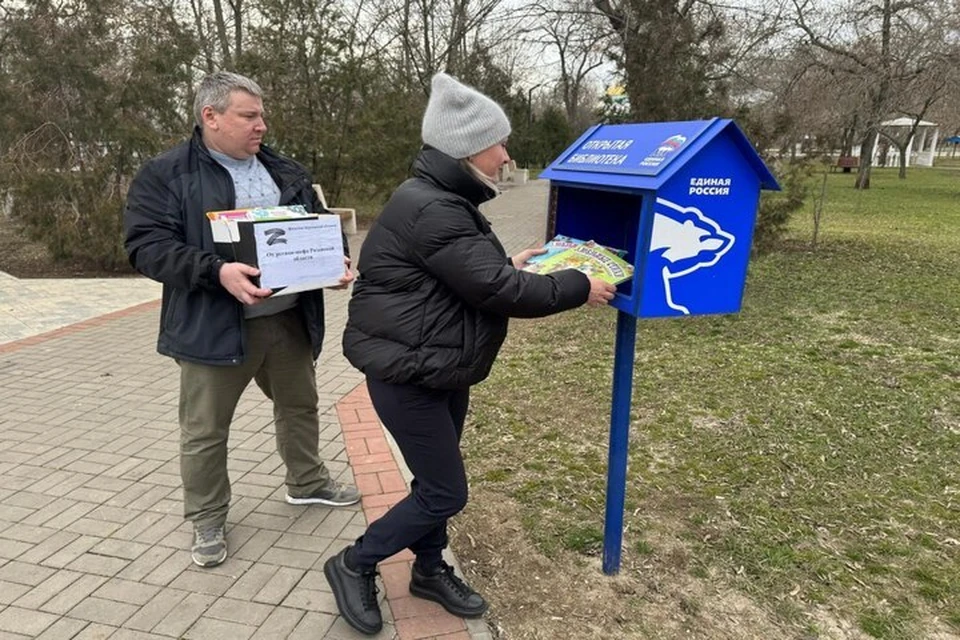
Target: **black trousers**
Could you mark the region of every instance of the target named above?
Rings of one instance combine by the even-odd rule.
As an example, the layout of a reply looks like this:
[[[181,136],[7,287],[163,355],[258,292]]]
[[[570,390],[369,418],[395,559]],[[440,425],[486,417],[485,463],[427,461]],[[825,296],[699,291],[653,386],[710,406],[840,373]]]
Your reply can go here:
[[[370,524],[365,532],[357,541],[350,558],[360,568],[368,569],[408,547],[417,557],[417,564],[426,569],[440,563],[442,550],[448,545],[447,520],[462,510],[468,499],[467,481],[459,445],[469,402],[469,389],[455,390],[437,390],[411,385],[391,384],[367,377],[367,385],[372,402],[381,420],[398,445],[407,466],[414,476],[410,494],[396,504],[379,519]]]

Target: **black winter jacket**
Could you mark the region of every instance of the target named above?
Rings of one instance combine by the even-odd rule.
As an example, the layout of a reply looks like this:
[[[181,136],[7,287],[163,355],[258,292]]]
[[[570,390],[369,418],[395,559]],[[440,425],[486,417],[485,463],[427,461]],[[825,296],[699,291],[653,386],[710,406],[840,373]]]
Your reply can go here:
[[[179,359],[213,365],[230,365],[242,363],[244,356],[243,305],[219,284],[219,267],[223,260],[216,254],[206,212],[235,208],[235,193],[231,176],[209,153],[197,127],[191,139],[146,163],[137,174],[128,191],[124,216],[126,249],[131,263],[137,271],[163,284],[158,352]],[[324,211],[316,197],[309,174],[303,166],[262,146],[258,157],[280,188],[282,205],[301,204],[314,213]],[[298,303],[312,343],[314,360],[319,356],[324,334],[324,316],[322,291],[299,293]]]
[[[478,206],[495,194],[451,157],[425,146],[414,163],[414,176],[396,190],[368,234],[362,248],[358,266],[359,274],[349,306],[349,317],[343,340],[344,353],[351,363],[367,375],[389,383],[410,384],[439,389],[462,389],[485,379],[506,336],[508,317],[541,317],[585,304],[589,294],[589,279],[580,272],[568,270],[545,276],[516,270]]]

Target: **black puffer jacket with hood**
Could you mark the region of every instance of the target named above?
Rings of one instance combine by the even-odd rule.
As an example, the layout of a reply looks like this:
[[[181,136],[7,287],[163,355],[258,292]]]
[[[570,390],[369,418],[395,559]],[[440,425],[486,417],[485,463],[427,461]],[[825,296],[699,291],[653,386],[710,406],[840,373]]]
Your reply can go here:
[[[349,307],[349,317],[343,340],[344,353],[351,363],[367,375],[387,383],[410,384],[439,389],[466,388],[485,379],[506,336],[508,317],[542,317],[579,306],[587,302],[590,286],[587,276],[572,269],[545,276],[516,270],[478,206],[496,194],[451,157],[425,145],[414,164],[413,175],[396,190],[364,241],[358,265],[359,275]]]

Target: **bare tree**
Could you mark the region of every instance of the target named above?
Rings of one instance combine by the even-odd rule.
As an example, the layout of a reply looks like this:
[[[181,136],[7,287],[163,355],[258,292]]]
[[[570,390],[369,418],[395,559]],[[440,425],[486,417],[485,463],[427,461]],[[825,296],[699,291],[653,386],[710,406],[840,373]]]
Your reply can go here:
[[[899,157],[899,179],[905,179],[907,174],[907,152],[916,136],[918,129],[929,111],[945,96],[948,83],[948,75],[944,73],[916,79],[917,81],[908,85],[908,100],[897,111],[911,120],[911,125],[905,132],[899,133],[883,126],[878,129],[880,135],[889,141],[897,148]]]
[[[591,0],[543,0],[532,7],[538,26],[531,35],[532,44],[557,55],[560,76],[557,88],[568,122],[577,130],[582,129],[586,124],[581,107],[586,93],[588,77],[605,62],[606,39],[610,30],[603,28],[602,16],[594,9]]]
[[[259,21],[260,17],[253,12],[242,0],[227,0],[225,6],[223,0],[209,0],[212,5],[212,18],[210,14],[210,7],[207,0],[189,0],[190,15],[194,29],[200,42],[203,55],[202,67],[206,73],[218,68],[235,69],[244,50],[244,35],[246,20]]]
[[[830,73],[847,76],[849,91],[861,99],[857,111],[860,128],[860,163],[855,186],[860,189],[869,188],[874,145],[881,123],[896,108],[896,98],[900,90],[928,71],[933,59],[928,55],[933,14],[930,10],[938,0],[877,0],[862,2],[828,11],[812,0],[794,0],[795,22],[819,64]]]
[[[227,0],[233,13],[233,52],[234,60],[239,59],[243,52],[243,23],[244,7],[243,0]]]
[[[221,61],[224,66],[228,67],[232,66],[232,59],[230,49],[230,41],[227,32],[227,27],[222,4],[222,0],[213,0],[215,23],[217,41],[220,45]]]
[[[203,56],[203,69],[206,73],[210,73],[215,70],[213,49],[213,43],[212,39],[208,37],[207,20],[205,8],[203,0],[189,0],[194,29],[201,47],[201,51]]]
[[[381,41],[399,43],[401,54],[400,72],[403,78],[411,78],[426,94],[431,78],[436,72],[445,70],[455,74],[463,73],[471,54],[479,48],[493,50],[514,40],[521,28],[520,12],[509,10],[501,0],[384,0],[380,5],[376,20]]]

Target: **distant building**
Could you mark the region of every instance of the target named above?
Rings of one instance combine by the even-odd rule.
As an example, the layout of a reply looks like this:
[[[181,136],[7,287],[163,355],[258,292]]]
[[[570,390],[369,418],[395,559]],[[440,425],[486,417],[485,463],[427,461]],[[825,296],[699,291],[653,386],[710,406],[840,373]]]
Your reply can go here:
[[[939,129],[936,123],[925,121],[920,121],[917,127],[915,136],[910,139],[907,145],[905,161],[907,168],[912,164],[918,166],[933,166],[935,153],[939,135]],[[874,154],[872,164],[876,166],[899,166],[900,157],[898,148],[878,132],[874,142]],[[909,117],[902,117],[882,122],[880,127],[896,139],[902,140],[913,126],[915,121]],[[859,155],[859,148],[854,148],[854,155]]]

